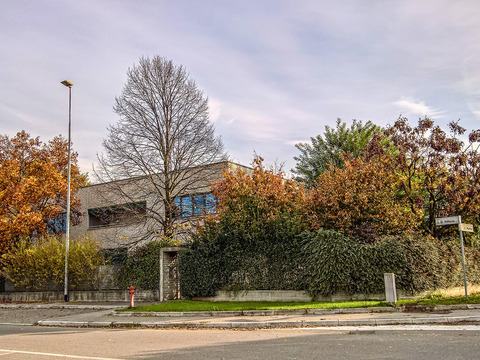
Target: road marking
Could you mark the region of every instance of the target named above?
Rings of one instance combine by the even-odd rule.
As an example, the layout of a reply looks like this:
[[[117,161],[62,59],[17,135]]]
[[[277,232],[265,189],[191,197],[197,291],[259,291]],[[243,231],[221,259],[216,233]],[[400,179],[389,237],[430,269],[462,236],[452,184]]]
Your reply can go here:
[[[480,331],[480,325],[378,325],[376,326],[347,326],[317,327],[295,328],[286,328],[264,329],[268,331],[291,330],[313,331],[311,330],[334,331],[342,331],[346,332],[351,331],[402,331],[408,330],[413,331],[440,331],[438,330],[447,331]]]
[[[49,356],[56,357],[60,357],[74,359],[96,360],[123,360],[125,359],[111,358],[97,357],[81,356],[62,354],[45,353],[41,352],[33,352],[16,350],[4,349],[0,349],[0,352],[7,352],[4,354],[0,354],[0,356],[5,355],[16,353],[34,355]]]

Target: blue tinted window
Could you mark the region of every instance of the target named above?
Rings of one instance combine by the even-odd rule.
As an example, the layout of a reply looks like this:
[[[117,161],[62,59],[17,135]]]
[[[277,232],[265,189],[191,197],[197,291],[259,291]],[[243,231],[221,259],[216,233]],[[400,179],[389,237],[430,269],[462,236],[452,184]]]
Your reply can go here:
[[[214,195],[210,194],[207,194],[206,197],[206,204],[205,208],[207,213],[215,213],[216,211],[216,203]]]
[[[182,198],[179,197],[175,198],[173,202],[174,202],[174,213],[177,217],[182,215],[182,212],[181,199]]]
[[[174,199],[174,203],[177,209],[176,216],[183,217],[197,216],[201,215],[205,213],[216,213],[216,204],[215,197],[211,194],[202,194],[200,195],[190,196],[186,196],[178,197]]]
[[[192,216],[193,213],[192,208],[192,197],[188,196],[184,197],[182,197],[182,212],[181,216],[183,217],[187,217]]]
[[[51,234],[53,233],[57,233],[66,232],[66,213],[62,213],[58,215],[53,219],[51,219],[47,220],[47,232]]]
[[[194,205],[193,211],[193,215],[195,215],[195,216],[203,214],[205,208],[204,201],[204,196],[200,195],[198,195],[194,197],[193,201],[194,201],[193,205]]]

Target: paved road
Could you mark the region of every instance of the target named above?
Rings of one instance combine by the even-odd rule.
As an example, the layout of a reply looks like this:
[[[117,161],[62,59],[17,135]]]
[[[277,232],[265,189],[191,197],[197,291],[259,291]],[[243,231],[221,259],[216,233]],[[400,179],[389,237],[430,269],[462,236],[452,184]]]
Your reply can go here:
[[[347,327],[315,329],[227,330],[190,330],[130,329],[51,328],[11,325],[1,325],[0,330],[0,356],[1,360],[34,359],[38,360],[71,359],[107,360],[118,359],[141,360],[170,359],[174,360],[187,359],[191,360],[200,359],[322,359],[327,360],[360,359],[416,359],[433,360],[478,359],[480,352],[480,326],[449,326]]]
[[[313,309],[314,313],[306,314],[304,310],[275,313],[261,311],[244,315],[231,312],[199,313],[173,313],[169,315],[165,313],[147,313],[114,312],[112,307],[71,304],[65,307],[54,304],[32,304],[18,305],[0,304],[0,324],[37,324],[45,326],[87,327],[117,327],[137,325],[145,327],[173,327],[246,328],[303,327],[362,325],[415,324],[456,324],[461,323],[480,324],[480,308],[466,309],[455,307],[443,308],[430,312],[407,312],[389,308],[367,309]]]

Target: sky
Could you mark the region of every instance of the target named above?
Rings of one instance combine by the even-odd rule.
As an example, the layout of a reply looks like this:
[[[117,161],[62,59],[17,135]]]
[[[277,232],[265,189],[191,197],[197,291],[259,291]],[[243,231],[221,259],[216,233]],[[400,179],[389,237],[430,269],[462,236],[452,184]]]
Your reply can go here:
[[[373,122],[382,126],[392,124],[402,114],[413,124],[427,115],[445,130],[450,121],[460,120],[460,124],[469,130],[480,129],[480,2],[476,0],[377,0],[360,1],[288,0],[197,1],[189,0],[86,0],[78,1],[56,0],[3,0],[0,9],[0,133],[12,137],[22,129],[46,142],[59,134],[68,135],[68,89],[59,83],[64,79],[72,80],[72,140],[82,171],[91,173],[110,124],[115,124],[119,118],[113,111],[115,97],[120,95],[126,80],[126,72],[143,56],[162,56],[184,67],[209,99],[210,117],[232,161],[249,165],[255,153],[263,157],[267,164],[282,163],[287,171],[295,167],[294,156],[300,155],[295,145],[323,133],[326,126],[335,126],[337,117],[350,124],[353,119]]]

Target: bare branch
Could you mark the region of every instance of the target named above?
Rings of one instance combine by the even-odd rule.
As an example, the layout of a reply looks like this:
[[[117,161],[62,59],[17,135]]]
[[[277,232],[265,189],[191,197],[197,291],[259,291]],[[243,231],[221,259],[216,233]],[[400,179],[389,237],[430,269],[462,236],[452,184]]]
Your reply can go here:
[[[109,136],[103,141],[104,153],[98,156],[99,167],[95,172],[98,181],[103,183],[101,191],[104,203],[115,205],[135,203],[139,201],[146,201],[145,221],[135,240],[150,240],[158,236],[173,237],[178,220],[175,216],[175,198],[188,193],[194,194],[209,191],[209,179],[221,173],[221,165],[226,159],[221,138],[215,136],[214,126],[209,120],[207,99],[186,72],[184,67],[175,65],[170,61],[160,57],[142,57],[138,64],[127,70],[128,80],[120,96],[116,98],[114,110],[119,116],[118,123],[109,127]]]

